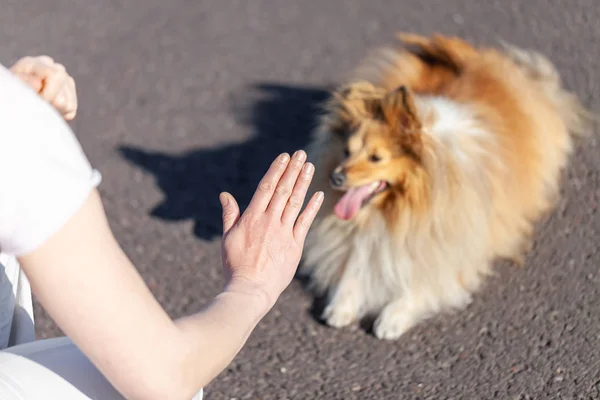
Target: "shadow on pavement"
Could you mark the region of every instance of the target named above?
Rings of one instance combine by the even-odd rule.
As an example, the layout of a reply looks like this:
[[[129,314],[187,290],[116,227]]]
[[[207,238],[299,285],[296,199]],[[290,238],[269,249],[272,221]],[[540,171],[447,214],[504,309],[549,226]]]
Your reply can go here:
[[[195,223],[194,233],[199,239],[210,240],[222,235],[221,208],[218,197],[221,191],[228,191],[235,196],[242,210],[247,206],[259,181],[276,155],[284,151],[290,152],[305,147],[316,120],[319,105],[327,98],[327,88],[292,87],[274,84],[258,84],[249,92],[251,96],[242,100],[243,105],[234,107],[234,112],[241,117],[242,122],[253,127],[254,135],[246,143],[229,145],[217,148],[202,148],[174,155],[137,147],[121,146],[118,150],[128,162],[154,175],[158,186],[164,194],[164,200],[151,211],[151,215],[162,220],[177,221],[193,219]]]

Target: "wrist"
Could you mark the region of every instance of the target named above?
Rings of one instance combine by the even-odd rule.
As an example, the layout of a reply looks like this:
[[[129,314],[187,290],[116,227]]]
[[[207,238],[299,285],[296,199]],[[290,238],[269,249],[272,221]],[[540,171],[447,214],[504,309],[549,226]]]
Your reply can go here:
[[[253,310],[257,313],[261,318],[268,313],[273,306],[276,300],[264,287],[245,278],[236,277],[230,280],[227,284],[222,294],[226,296],[233,296],[242,300]]]

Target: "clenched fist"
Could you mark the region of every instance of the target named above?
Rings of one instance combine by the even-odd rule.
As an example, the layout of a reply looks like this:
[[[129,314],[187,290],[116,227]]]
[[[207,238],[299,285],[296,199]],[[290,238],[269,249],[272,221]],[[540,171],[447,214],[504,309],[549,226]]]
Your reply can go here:
[[[10,68],[11,72],[28,84],[46,100],[56,108],[66,120],[71,120],[75,117],[78,105],[76,91],[75,83],[73,79],[66,71],[65,67],[61,64],[55,62],[51,57],[45,56],[39,56],[35,57],[25,57],[21,59],[14,65]]]

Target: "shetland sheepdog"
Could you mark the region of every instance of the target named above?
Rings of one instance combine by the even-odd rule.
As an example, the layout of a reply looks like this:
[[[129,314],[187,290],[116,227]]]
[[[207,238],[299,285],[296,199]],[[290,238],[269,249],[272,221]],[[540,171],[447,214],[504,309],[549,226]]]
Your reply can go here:
[[[322,318],[331,327],[344,327],[369,315],[374,318],[373,333],[380,339],[396,339],[420,322],[436,313],[464,308],[490,272],[494,259],[510,259],[520,264],[531,245],[535,223],[554,206],[559,195],[560,178],[573,147],[574,138],[585,132],[591,115],[574,95],[565,89],[555,67],[544,55],[503,43],[496,48],[477,47],[461,39],[439,35],[398,34],[402,46],[380,49],[360,64],[347,82],[334,91],[325,106],[307,153],[316,166],[313,189],[325,191],[325,201],[307,239],[300,273],[308,276],[315,292],[328,295]]]

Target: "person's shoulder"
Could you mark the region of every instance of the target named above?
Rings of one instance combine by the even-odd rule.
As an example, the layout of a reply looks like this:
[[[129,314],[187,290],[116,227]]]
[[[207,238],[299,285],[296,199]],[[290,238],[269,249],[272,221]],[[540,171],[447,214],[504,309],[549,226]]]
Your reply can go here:
[[[0,222],[0,248],[10,254],[17,255],[30,251],[40,245],[63,225],[79,208],[89,194],[100,182],[100,174],[92,168],[76,136],[59,112],[27,85],[5,68],[0,68],[0,141]]]
[[[5,67],[0,65],[0,127],[0,146],[3,150],[4,161],[19,164],[23,162],[37,164],[45,159],[61,159],[68,164],[70,160],[88,167],[86,158],[77,139],[68,124],[56,110],[46,101],[39,96],[33,89],[23,82]]]
[[[0,99],[3,105],[12,110],[16,104],[26,101],[32,101],[36,102],[36,97],[38,97],[34,90],[30,88],[27,84],[20,79],[14,74],[4,65],[0,63],[0,87],[2,87],[2,91],[0,91]]]

